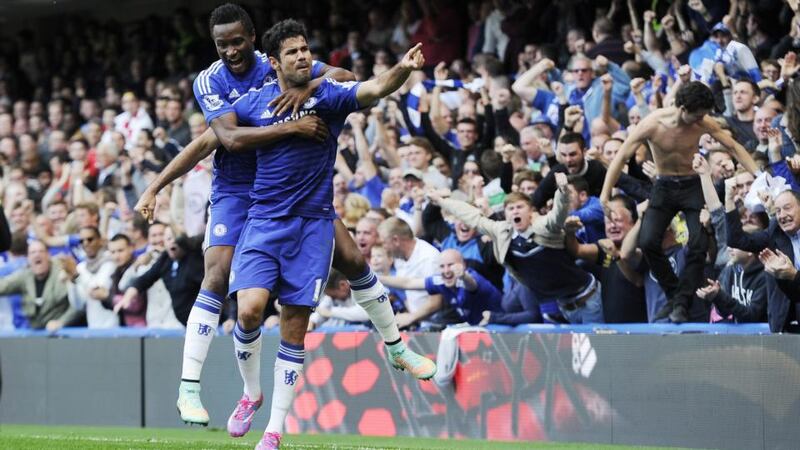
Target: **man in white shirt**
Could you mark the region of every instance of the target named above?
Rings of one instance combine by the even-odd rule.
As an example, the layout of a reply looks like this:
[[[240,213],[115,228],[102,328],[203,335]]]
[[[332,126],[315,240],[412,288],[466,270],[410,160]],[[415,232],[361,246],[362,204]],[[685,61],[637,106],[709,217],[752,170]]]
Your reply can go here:
[[[141,106],[136,96],[133,92],[126,92],[122,98],[122,104],[123,112],[114,118],[115,130],[123,134],[125,138],[125,149],[128,150],[132,149],[134,145],[134,139],[138,134],[140,130],[147,129],[154,129],[153,122],[143,106]]]
[[[68,282],[68,298],[73,307],[78,310],[85,308],[88,328],[111,328],[119,326],[119,317],[113,310],[113,305],[106,302],[111,284],[111,277],[115,270],[115,264],[104,251],[105,243],[96,227],[91,226],[82,228],[79,232],[80,242],[87,259],[76,265],[71,257],[64,258],[63,269]]]
[[[424,175],[422,179],[427,187],[439,189],[450,189],[450,180],[431,164],[434,150],[427,138],[415,137],[409,141],[407,160],[411,168],[419,170]]]
[[[396,275],[400,277],[417,278],[424,278],[434,275],[438,272],[440,260],[440,252],[426,241],[415,238],[410,226],[404,221],[396,217],[390,217],[379,226],[378,232],[384,248],[395,260]],[[428,295],[425,290],[406,290],[406,307],[409,312],[413,312],[427,303],[426,299]]]
[[[351,325],[365,324],[369,322],[369,317],[366,311],[356,303],[352,296],[352,291],[346,276],[335,269],[331,269],[323,296],[315,310],[310,317],[309,324],[309,331],[321,327],[339,327]]]

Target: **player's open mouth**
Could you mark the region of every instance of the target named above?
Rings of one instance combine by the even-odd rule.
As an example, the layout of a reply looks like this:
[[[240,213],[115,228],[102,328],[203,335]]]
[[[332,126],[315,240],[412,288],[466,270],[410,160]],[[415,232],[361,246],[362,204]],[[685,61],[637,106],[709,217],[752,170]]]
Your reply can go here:
[[[513,222],[518,224],[521,223],[521,217],[515,217],[511,220],[513,220]]]
[[[466,233],[470,231],[470,228],[466,225],[461,225],[459,228],[460,231],[464,233]]]
[[[244,63],[244,58],[239,58],[234,60],[230,59],[228,60],[228,64],[231,69],[239,69],[243,67]]]

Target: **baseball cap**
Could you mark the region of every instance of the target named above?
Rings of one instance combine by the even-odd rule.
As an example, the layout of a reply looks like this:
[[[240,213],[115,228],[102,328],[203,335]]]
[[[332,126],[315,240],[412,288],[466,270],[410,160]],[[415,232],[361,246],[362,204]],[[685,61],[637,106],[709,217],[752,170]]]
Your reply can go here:
[[[724,23],[720,22],[718,22],[711,30],[712,35],[719,32],[720,33],[725,33],[729,35],[733,35],[732,34],[730,30]]]
[[[419,180],[423,180],[423,173],[419,169],[411,168],[407,168],[403,173],[403,178],[410,176],[412,176],[418,179]]]
[[[541,125],[546,125],[554,132],[556,131],[556,127],[553,124],[545,115],[540,113],[540,114],[532,116],[530,120],[529,125],[533,126],[543,124]]]

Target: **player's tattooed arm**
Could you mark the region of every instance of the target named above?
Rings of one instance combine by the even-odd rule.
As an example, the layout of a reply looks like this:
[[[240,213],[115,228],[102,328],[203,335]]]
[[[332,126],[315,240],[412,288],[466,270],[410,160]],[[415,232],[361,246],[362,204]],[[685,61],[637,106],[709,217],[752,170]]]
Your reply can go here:
[[[424,65],[425,60],[422,51],[422,44],[418,43],[406,53],[400,62],[379,76],[370,80],[364,82],[359,85],[357,93],[357,100],[361,106],[367,106],[379,99],[385,97],[400,88],[414,70],[420,70]]]
[[[306,86],[291,88],[287,90],[270,102],[269,106],[273,107],[276,115],[282,114],[291,107],[293,114],[297,114],[301,107],[311,96],[317,89],[325,78],[329,78],[339,82],[356,81],[355,74],[347,70],[322,63],[317,63],[323,65],[319,77],[310,81]]]
[[[228,113],[214,119],[211,123],[211,127],[222,145],[228,150],[235,153],[247,151],[267,145],[290,136],[296,136],[323,141],[328,137],[328,129],[324,122],[316,115],[307,115],[300,119],[263,127],[243,127],[237,125],[237,117],[235,113]]]

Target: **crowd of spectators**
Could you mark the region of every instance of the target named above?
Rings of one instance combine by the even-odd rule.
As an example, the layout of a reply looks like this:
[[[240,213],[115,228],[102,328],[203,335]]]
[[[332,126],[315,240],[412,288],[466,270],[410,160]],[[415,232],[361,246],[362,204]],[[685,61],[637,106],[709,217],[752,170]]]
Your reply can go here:
[[[258,32],[284,17],[305,21],[314,58],[352,71],[359,81],[382,74],[414,42],[422,42],[428,68],[415,74],[399,91],[370,109],[351,115],[339,139],[333,207],[353,234],[358,247],[387,287],[401,327],[437,330],[454,323],[518,325],[528,323],[652,322],[667,300],[638,249],[639,227],[656,173],[649,145],[642,145],[629,160],[606,215],[598,200],[608,166],[628,135],[652,110],[673,104],[678,88],[695,79],[710,85],[717,101],[714,116],[771,176],[760,180],[737,166],[726,148],[706,134],[698,143],[694,166],[703,183],[706,205],[702,219],[711,244],[706,260],[706,282],[691,303],[690,321],[769,322],[772,332],[789,331],[798,323],[794,303],[800,299],[800,194],[785,194],[782,187],[799,188],[800,82],[796,81],[800,43],[800,7],[797,0],[551,1],[472,0],[332,1],[250,8]],[[85,17],[65,19],[46,46],[34,30],[22,31],[0,44],[0,148],[2,204],[12,233],[0,269],[0,328],[59,328],[63,326],[180,328],[185,323],[203,276],[201,245],[212,172],[212,156],[160,193],[152,225],[132,210],[138,197],[155,175],[186,145],[207,128],[190,89],[195,76],[216,59],[205,16],[178,9],[170,18],[151,17],[137,22],[99,22]],[[346,278],[333,270],[310,327],[366,323],[366,316],[352,300]],[[684,219],[676,216],[661,245],[678,273],[685,263],[687,235]],[[280,306],[274,306],[265,324],[274,327]],[[221,318],[228,332],[233,324],[230,311]]]

